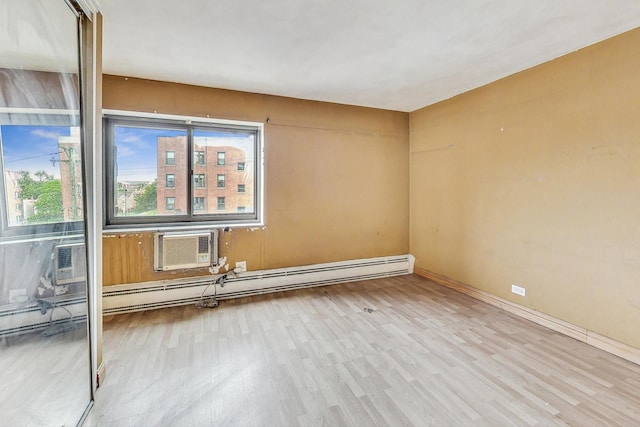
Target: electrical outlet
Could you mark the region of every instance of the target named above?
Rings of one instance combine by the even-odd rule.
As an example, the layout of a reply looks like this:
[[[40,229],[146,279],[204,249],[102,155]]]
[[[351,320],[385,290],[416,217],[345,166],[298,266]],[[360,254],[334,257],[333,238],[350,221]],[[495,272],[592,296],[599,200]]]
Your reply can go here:
[[[234,271],[237,273],[239,273],[246,272],[247,270],[246,261],[240,261],[236,262]]]
[[[526,296],[526,290],[525,288],[515,284],[513,284],[512,283],[511,288],[512,293],[522,296]]]

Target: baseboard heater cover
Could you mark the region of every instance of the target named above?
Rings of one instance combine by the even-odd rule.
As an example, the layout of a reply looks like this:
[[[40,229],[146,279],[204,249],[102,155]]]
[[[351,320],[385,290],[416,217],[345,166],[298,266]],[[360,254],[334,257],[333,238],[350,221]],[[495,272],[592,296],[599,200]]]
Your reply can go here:
[[[404,275],[413,273],[414,257],[410,255],[384,257],[364,259],[286,268],[245,272],[234,278],[229,277],[224,286],[217,289],[217,298],[221,300],[310,287]],[[214,276],[202,276],[200,277],[108,286],[103,289],[103,314],[108,315],[196,303],[207,286],[211,284]],[[210,286],[205,295],[213,294],[213,286]]]
[[[80,324],[86,321],[86,298],[82,297],[70,298],[56,303],[54,310],[53,320],[49,322],[51,312],[49,307],[43,314],[38,304],[34,301],[18,308],[0,310],[0,337],[6,336],[23,334],[38,331],[42,331],[52,326],[69,322]],[[71,315],[66,312],[65,309],[70,311]]]

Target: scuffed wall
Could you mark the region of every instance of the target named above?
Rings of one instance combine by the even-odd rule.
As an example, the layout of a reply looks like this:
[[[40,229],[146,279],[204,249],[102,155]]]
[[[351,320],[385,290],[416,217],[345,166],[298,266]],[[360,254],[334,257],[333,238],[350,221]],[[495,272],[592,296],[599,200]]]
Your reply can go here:
[[[220,236],[220,256],[225,256],[232,269],[236,261],[246,261],[249,270],[267,269],[408,253],[409,156],[408,113],[397,112],[263,95],[114,76],[103,76],[103,108],[111,109],[265,122],[265,228],[233,228]],[[170,272],[153,272],[153,240],[151,232],[123,234],[105,234],[103,241],[104,285],[129,283],[206,274],[207,269]]]
[[[435,272],[612,338],[640,349],[640,206],[640,73],[640,33],[638,29],[411,114],[411,226],[410,251],[416,258],[416,267]],[[511,293],[511,283],[526,287],[525,298]]]

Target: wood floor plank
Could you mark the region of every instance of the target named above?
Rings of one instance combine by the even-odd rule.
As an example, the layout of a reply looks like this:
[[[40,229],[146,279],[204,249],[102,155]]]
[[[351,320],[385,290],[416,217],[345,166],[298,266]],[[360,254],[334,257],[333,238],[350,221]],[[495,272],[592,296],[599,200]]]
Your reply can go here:
[[[157,425],[338,426],[543,426],[640,425],[640,367],[636,365],[417,276],[403,276],[221,301],[217,309],[199,309],[189,306],[107,317],[104,322],[104,356],[109,375],[96,394],[96,403],[85,426]]]

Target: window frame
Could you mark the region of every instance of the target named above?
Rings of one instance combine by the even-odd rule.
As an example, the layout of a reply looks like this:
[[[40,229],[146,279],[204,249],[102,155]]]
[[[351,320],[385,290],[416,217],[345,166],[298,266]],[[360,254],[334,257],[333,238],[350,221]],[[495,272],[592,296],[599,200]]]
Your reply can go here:
[[[176,184],[175,177],[175,173],[171,173],[173,174],[165,174],[165,188],[170,189],[175,189],[175,182]],[[169,181],[169,177],[172,177],[172,179],[170,180]],[[171,185],[169,185],[170,183],[171,182]]]
[[[175,196],[165,196],[165,205],[167,210],[170,211],[175,211]],[[169,208],[169,199],[173,200],[172,201],[171,208]]]
[[[216,160],[216,166],[226,166],[226,151],[217,151]]]
[[[165,166],[175,166],[175,151],[173,150],[165,150]],[[172,158],[171,156],[172,162],[168,162],[169,158],[168,154],[171,153],[172,153]]]
[[[85,231],[85,219],[80,220],[16,225],[9,225],[8,210],[8,201],[6,192],[4,155],[0,139],[0,196],[2,200],[0,212],[0,242],[6,239],[18,239],[38,237],[43,238],[54,236],[76,235]],[[20,125],[77,127],[81,127],[80,110],[1,107],[0,114],[9,118],[9,122],[2,125]],[[82,168],[85,169],[85,147],[84,134],[81,128],[79,152]],[[82,197],[83,210],[86,209],[85,196],[83,192]]]
[[[104,230],[158,230],[184,227],[195,228],[217,227],[245,225],[249,226],[264,225],[264,123],[198,117],[182,116],[114,110],[103,110],[104,162],[104,185],[105,199],[103,217]],[[189,162],[186,166],[187,190],[186,200],[187,212],[179,215],[133,216],[119,217],[115,215],[115,204],[114,193],[116,182],[114,129],[118,126],[139,127],[157,129],[187,130],[187,149],[186,158]],[[212,132],[212,131],[250,133],[254,135],[253,158],[252,164],[254,180],[253,212],[202,213],[194,208],[193,201],[196,196],[194,182],[195,168],[203,166],[195,163],[194,152],[196,147],[194,134],[199,131]],[[216,162],[212,167],[218,167],[218,154],[216,154]],[[180,168],[176,165],[176,180]],[[205,173],[216,173],[214,168]]]

